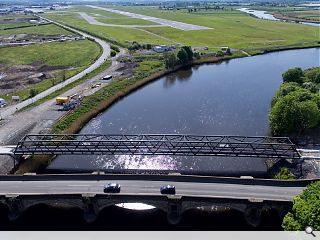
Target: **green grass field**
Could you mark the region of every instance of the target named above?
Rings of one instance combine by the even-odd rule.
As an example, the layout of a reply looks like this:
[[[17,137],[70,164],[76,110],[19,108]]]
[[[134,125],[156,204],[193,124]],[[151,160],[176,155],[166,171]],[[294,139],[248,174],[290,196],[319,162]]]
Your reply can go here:
[[[0,64],[5,64],[6,66],[10,66],[16,64],[28,64],[39,63],[44,64],[48,66],[66,66],[70,68],[73,67],[81,67],[89,65],[99,54],[100,50],[99,46],[92,42],[88,40],[81,41],[77,41],[67,42],[60,43],[60,42],[40,44],[36,44],[24,46],[12,47],[4,47],[0,48]]]
[[[166,44],[172,44],[171,40],[185,45],[198,46],[207,46],[213,48],[224,46],[255,52],[256,50],[260,50],[291,46],[297,45],[302,46],[315,46],[319,40],[319,30],[315,27],[290,23],[267,21],[251,17],[244,13],[235,10],[215,11],[192,13],[188,13],[186,9],[175,11],[168,11],[162,10],[152,7],[116,7],[112,6],[112,8],[173,20],[210,27],[210,30],[184,31],[170,27],[138,28],[134,29],[98,26],[91,25],[81,18],[77,12],[80,8],[75,8],[70,12],[63,15],[47,14],[47,17],[94,33],[100,36],[115,40],[123,44],[129,41],[135,41],[143,43],[148,43],[157,44],[161,43]],[[107,17],[115,17],[115,13],[110,13],[106,11],[98,10],[87,7],[81,7],[81,11],[90,14],[98,14]],[[125,22],[128,17],[122,16]],[[116,14],[117,19],[122,15]]]
[[[0,28],[0,35],[6,36],[16,34],[35,34],[54,35],[62,34],[67,35],[72,34],[72,33],[68,31],[53,24],[45,24],[47,25],[42,25],[26,27],[22,28],[9,29],[5,30]]]

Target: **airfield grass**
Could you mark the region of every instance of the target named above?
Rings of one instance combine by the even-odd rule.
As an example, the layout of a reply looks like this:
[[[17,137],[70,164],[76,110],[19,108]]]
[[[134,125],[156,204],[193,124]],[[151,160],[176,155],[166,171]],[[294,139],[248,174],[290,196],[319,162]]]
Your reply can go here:
[[[92,32],[124,44],[129,41],[157,44],[161,43],[166,44],[171,44],[173,43],[159,37],[160,36],[174,41],[183,45],[216,47],[227,46],[232,48],[241,49],[254,52],[258,50],[273,49],[291,47],[319,46],[319,31],[316,27],[298,24],[270,21],[254,18],[246,14],[236,10],[216,11],[204,12],[194,14],[188,13],[186,9],[175,11],[160,10],[153,7],[122,7],[106,6],[117,9],[177,21],[204,26],[212,28],[208,30],[185,31],[168,27],[142,28],[145,32],[134,29],[98,26],[90,25],[75,12],[71,12],[64,15],[46,14],[49,18]],[[80,10],[89,14],[96,13],[107,17],[110,12],[93,9],[89,7],[82,7]]]

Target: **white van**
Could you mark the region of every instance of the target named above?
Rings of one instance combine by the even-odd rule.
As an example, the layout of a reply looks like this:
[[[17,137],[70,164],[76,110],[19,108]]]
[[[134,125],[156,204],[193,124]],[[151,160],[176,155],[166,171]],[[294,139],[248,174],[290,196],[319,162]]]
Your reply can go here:
[[[112,75],[107,75],[103,77],[102,80],[108,80],[112,79]]]
[[[1,108],[7,105],[6,101],[2,98],[0,98],[0,106]]]

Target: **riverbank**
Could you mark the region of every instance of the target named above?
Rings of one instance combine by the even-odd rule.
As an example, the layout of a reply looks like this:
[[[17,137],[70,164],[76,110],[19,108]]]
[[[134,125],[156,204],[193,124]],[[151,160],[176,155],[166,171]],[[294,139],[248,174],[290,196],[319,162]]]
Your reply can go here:
[[[288,16],[278,13],[270,13],[276,18],[282,20],[289,21],[293,21],[299,23],[303,22],[310,23],[320,24],[320,22],[318,21],[310,20],[308,19],[296,18]]]

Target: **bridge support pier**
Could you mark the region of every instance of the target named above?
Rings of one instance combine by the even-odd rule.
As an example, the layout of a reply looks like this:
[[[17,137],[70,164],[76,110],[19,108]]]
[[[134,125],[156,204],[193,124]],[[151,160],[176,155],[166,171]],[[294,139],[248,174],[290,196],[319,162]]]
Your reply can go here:
[[[182,205],[180,200],[173,200],[168,202],[167,217],[167,219],[169,223],[174,225],[178,224],[181,220],[182,214]]]
[[[98,212],[96,208],[96,204],[92,201],[92,198],[88,197],[84,197],[83,200],[84,207],[83,208],[84,213],[83,214],[84,219],[87,223],[91,223],[95,221],[97,218],[99,213]]]
[[[22,214],[23,210],[24,212],[24,207],[22,202],[21,200],[16,198],[17,197],[9,197],[7,201],[7,205],[9,210],[8,214],[8,218],[10,221],[14,221],[18,219]]]
[[[253,206],[255,207],[250,206],[252,207],[247,207],[245,211],[244,212],[244,216],[248,224],[249,224],[254,227],[256,227],[260,225],[261,221],[261,216],[262,208],[258,206]]]

